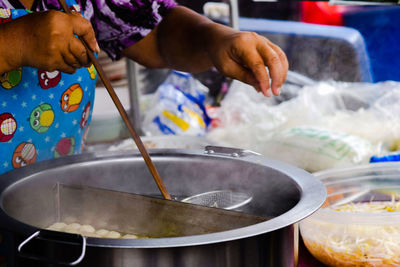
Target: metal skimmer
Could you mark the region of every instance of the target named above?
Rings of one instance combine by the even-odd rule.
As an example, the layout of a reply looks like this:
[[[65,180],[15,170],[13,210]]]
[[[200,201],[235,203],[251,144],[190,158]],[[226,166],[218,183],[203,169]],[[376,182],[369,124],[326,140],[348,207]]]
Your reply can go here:
[[[252,196],[248,194],[243,192],[239,192],[228,190],[218,190],[216,191],[211,191],[195,195],[181,200],[183,202],[205,206],[219,208],[229,210],[235,209],[243,206],[248,203],[252,200]]]

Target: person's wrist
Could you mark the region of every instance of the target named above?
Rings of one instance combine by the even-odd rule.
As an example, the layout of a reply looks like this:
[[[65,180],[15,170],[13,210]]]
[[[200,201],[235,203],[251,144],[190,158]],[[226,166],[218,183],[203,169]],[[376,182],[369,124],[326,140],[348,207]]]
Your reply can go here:
[[[22,37],[15,27],[13,27],[13,22],[8,22],[0,25],[0,73],[2,74],[6,72],[10,71],[22,66],[21,60],[23,56],[22,54],[23,48],[22,46],[23,42],[21,39]]]
[[[210,22],[212,21],[203,23],[200,27],[199,34],[200,35],[202,39],[205,52],[208,54],[216,48],[214,47],[220,46],[222,41],[224,40],[224,36],[226,36],[235,32],[235,30],[227,26],[218,23]]]
[[[12,65],[10,62],[9,58],[11,53],[10,48],[8,44],[9,43],[6,33],[7,22],[3,24],[0,24],[0,75],[1,75],[11,70],[12,70]]]
[[[215,40],[217,36],[215,33],[215,23],[214,23],[210,21],[204,21],[198,25],[197,33],[196,35],[199,40],[198,41],[203,49],[204,53],[208,54],[210,49],[214,46]]]

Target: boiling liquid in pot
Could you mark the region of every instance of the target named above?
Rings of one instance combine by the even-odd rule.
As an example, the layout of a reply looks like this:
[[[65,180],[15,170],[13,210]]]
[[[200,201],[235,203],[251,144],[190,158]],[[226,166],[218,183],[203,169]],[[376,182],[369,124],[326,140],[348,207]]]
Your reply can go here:
[[[98,237],[96,230],[102,229],[113,230],[113,235],[105,238],[120,238],[120,235],[132,234],[141,238],[157,238],[191,236],[226,231],[248,226],[263,222],[269,219],[264,217],[220,209],[207,207],[174,201],[123,192],[85,186],[75,186],[58,184],[55,190],[55,213],[51,214],[54,219],[47,220],[45,224],[35,224],[40,228],[48,228],[51,223],[50,229],[63,232],[77,233],[91,237]]]
[[[58,231],[62,232],[78,234],[88,237],[105,238],[128,239],[149,238],[148,236],[144,236],[136,234],[132,234],[122,233],[115,231],[104,229],[100,229],[96,230],[93,226],[87,224],[83,225],[76,223],[67,224],[63,222],[57,222],[46,228],[48,230]]]

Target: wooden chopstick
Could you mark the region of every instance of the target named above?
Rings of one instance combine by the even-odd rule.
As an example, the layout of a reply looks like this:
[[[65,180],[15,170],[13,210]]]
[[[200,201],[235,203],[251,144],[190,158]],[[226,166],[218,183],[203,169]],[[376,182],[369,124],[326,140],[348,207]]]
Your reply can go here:
[[[158,172],[147,151],[140,137],[137,133],[134,127],[131,123],[125,110],[110,82],[106,76],[103,70],[96,57],[82,38],[79,38],[82,42],[86,49],[89,57],[108,92],[111,97],[121,116],[130,133],[140,152],[145,161],[147,166],[153,177],[160,191],[165,199],[171,200],[171,197],[166,188]],[[72,13],[65,1],[66,0],[58,0],[61,6],[67,14],[72,14]]]

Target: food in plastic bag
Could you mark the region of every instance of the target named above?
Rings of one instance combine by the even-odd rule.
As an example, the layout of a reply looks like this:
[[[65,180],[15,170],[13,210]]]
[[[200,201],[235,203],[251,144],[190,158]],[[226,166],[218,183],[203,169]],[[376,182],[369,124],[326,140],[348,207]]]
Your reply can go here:
[[[216,116],[220,123],[217,128],[211,129],[207,137],[216,143],[253,150],[269,157],[282,160],[311,171],[318,171],[326,168],[341,167],[368,162],[371,156],[398,149],[400,129],[400,82],[385,82],[373,84],[367,83],[321,82],[305,86],[299,90],[298,94],[292,94],[293,98],[283,102],[277,103],[255,92],[253,88],[238,81],[234,81]],[[305,136],[296,136],[294,129],[303,129],[323,131],[325,135],[331,141],[349,148],[349,153],[341,157],[333,151],[327,152],[325,146],[323,151],[329,155],[322,156],[314,151],[324,144],[321,140],[317,141],[311,140]],[[282,91],[286,90],[284,84]]]
[[[307,86],[302,89],[298,97],[279,106],[283,113],[290,118],[289,122],[295,125],[304,124],[313,125],[337,131],[344,132],[362,137],[377,145],[383,145],[390,149],[399,138],[400,130],[400,107],[398,104],[400,100],[400,83],[394,82],[385,82],[373,84],[367,83],[322,82],[312,86]],[[299,116],[305,116],[305,119],[300,118]]]
[[[335,167],[345,167],[359,164],[368,163],[369,158],[374,152],[371,142],[358,136],[346,133],[338,132],[321,128],[303,126],[287,129],[282,131],[278,131],[262,144],[259,145],[265,156],[290,163],[312,172],[323,169],[327,169]]]
[[[207,130],[210,120],[206,113],[204,103],[206,94],[208,89],[195,79],[188,73],[173,71],[167,78],[158,88],[154,96],[151,107],[144,116],[143,129],[146,135],[179,135],[204,136]]]
[[[262,94],[258,93],[252,87],[242,84],[246,87],[246,90],[240,87],[242,83],[234,81],[228,93],[225,97],[220,108],[215,115],[219,122],[217,128],[211,129],[207,136],[212,141],[221,145],[251,149],[261,153],[262,151],[257,151],[256,147],[270,137],[273,131],[279,128],[286,123],[286,119],[279,110],[274,110],[274,106],[271,106],[266,103],[267,99]]]

